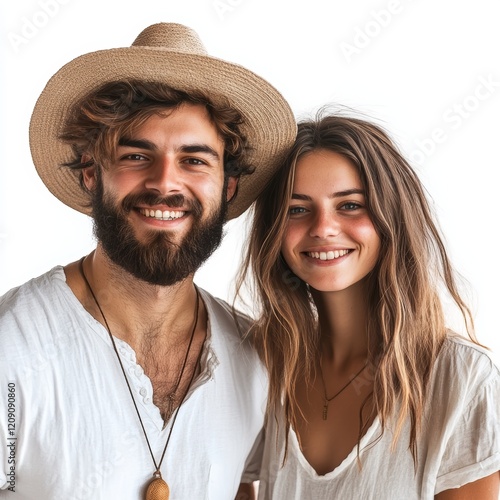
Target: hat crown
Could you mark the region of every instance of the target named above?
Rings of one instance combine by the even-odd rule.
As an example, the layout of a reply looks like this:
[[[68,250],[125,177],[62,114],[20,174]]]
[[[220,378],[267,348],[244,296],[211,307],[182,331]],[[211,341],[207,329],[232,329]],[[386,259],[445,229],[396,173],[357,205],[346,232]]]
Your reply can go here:
[[[150,47],[161,48],[172,51],[192,54],[207,55],[206,49],[195,31],[183,25],[174,23],[157,23],[146,28],[136,38],[132,45],[138,47]]]

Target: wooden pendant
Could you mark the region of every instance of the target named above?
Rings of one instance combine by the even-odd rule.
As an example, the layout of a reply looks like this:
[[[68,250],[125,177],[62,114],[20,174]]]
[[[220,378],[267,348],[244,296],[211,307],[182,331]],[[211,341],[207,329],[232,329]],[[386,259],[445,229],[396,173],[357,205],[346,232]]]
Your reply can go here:
[[[160,471],[156,471],[154,475],[154,479],[149,483],[146,493],[146,500],[169,500],[169,488],[166,482],[162,479]]]

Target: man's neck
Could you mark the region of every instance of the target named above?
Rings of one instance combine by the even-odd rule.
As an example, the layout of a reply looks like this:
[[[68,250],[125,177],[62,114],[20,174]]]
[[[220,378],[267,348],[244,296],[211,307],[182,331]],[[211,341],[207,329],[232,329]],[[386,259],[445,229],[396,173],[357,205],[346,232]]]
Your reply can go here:
[[[73,292],[88,312],[104,325],[107,322],[114,336],[126,341],[131,345],[137,347],[143,344],[147,337],[157,336],[163,332],[169,332],[169,341],[176,342],[182,340],[184,336],[189,335],[190,327],[193,321],[193,315],[196,305],[196,291],[194,287],[192,276],[171,286],[162,286],[149,284],[135,277],[112,262],[99,246],[98,248],[83,260],[83,267],[78,261],[65,267],[67,282]],[[81,272],[82,268],[98,303],[94,299]],[[105,316],[105,322],[101,313],[100,308]]]

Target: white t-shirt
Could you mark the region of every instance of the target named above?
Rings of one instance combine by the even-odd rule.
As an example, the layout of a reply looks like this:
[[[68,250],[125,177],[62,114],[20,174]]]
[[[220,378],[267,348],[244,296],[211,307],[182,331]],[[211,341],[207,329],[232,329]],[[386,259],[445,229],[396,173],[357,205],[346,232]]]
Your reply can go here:
[[[144,490],[154,471],[153,463],[135,410],[107,332],[101,324],[88,314],[66,284],[63,268],[57,267],[48,273],[6,294],[0,302],[0,497],[18,500],[65,500],[104,499],[137,500],[144,497]],[[201,295],[207,308],[209,327],[201,362],[202,368],[179,412],[161,469],[164,480],[169,484],[172,500],[234,499],[239,483],[257,479],[259,465],[253,459],[253,451],[260,440],[264,414],[267,382],[263,368],[250,345],[241,340],[228,305],[203,291]],[[135,353],[127,343],[115,339],[157,462],[160,458],[170,427],[170,422],[165,429],[158,409],[152,402],[152,384],[135,360]],[[248,320],[240,318],[244,331]]]
[[[409,425],[405,428],[395,450],[391,452],[392,433],[389,426],[378,440],[382,428],[377,418],[360,441],[361,471],[357,462],[357,447],[334,471],[322,476],[317,474],[301,453],[296,434],[290,430],[288,456],[285,466],[281,468],[284,450],[283,427],[282,422],[277,446],[275,418],[269,418],[259,489],[259,499],[298,500],[430,500],[441,491],[462,486],[500,470],[500,372],[484,350],[466,341],[456,338],[449,338],[438,358],[429,386],[429,396],[418,444],[418,462],[416,472],[409,447]]]

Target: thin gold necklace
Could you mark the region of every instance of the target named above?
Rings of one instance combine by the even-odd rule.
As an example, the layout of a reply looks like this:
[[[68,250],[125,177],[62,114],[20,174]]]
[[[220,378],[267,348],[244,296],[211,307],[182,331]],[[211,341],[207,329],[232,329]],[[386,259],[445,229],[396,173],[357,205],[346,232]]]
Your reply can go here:
[[[322,363],[322,357],[320,357],[320,363],[319,361],[320,368],[321,380],[323,388],[324,393],[324,397],[323,414],[322,413],[323,420],[327,420],[328,416],[328,407],[329,403],[340,395],[357,377],[361,374],[368,364],[367,363],[338,391],[332,396],[328,398],[327,393],[326,386],[323,374]]]
[[[86,257],[83,257],[79,263],[79,270],[99,310],[110,338],[135,409],[153,462],[155,469],[152,479],[147,487],[145,500],[168,500],[170,492],[168,484],[162,478],[160,470],[172,433],[180,408],[184,401],[188,393],[194,379],[196,372],[196,368],[199,364],[203,348],[203,343],[198,356],[189,383],[185,392],[180,400],[173,416],[172,422],[162,454],[159,462],[157,463],[154,456],[144,425],[131,388],[113,336],[106,318],[94,292],[84,271],[83,264]],[[187,350],[179,376],[173,391],[169,396],[170,405],[174,403],[170,396],[176,392],[181,380],[186,366],[198,321],[199,303],[200,299],[198,289],[195,284],[196,296],[196,303],[193,326]]]

